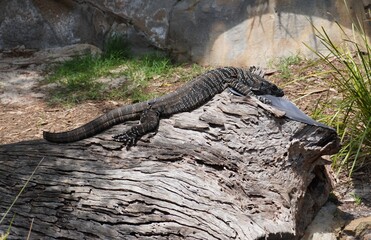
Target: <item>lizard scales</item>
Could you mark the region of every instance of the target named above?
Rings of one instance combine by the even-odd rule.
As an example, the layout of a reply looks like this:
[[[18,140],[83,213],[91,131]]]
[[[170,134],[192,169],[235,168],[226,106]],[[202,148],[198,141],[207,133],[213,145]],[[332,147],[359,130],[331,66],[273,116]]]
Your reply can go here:
[[[68,131],[55,133],[43,131],[43,138],[51,142],[62,143],[73,142],[93,136],[117,124],[122,122],[140,119],[140,124],[134,126],[126,132],[112,137],[117,141],[123,142],[128,146],[134,145],[138,138],[147,133],[156,129],[159,123],[160,118],[165,118],[177,113],[193,110],[206,103],[217,94],[228,88],[232,89],[243,95],[273,95],[279,97],[284,95],[283,91],[273,84],[264,79],[258,68],[252,67],[248,69],[244,69],[232,67],[216,68],[197,77],[174,92],[165,95],[151,100],[121,107],[113,110],[75,129]]]

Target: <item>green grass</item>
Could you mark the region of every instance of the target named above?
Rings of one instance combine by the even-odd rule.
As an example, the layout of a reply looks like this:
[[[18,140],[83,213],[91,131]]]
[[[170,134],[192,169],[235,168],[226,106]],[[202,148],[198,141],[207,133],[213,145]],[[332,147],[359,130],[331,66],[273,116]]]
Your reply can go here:
[[[336,127],[338,132],[341,137],[342,147],[340,151],[333,159],[333,164],[339,171],[346,166],[350,176],[356,170],[363,166],[371,164],[371,86],[371,60],[370,56],[371,52],[370,44],[362,29],[354,27],[353,36],[348,36],[340,25],[338,25],[344,36],[342,44],[336,44],[327,33],[324,29],[316,29],[316,35],[321,42],[331,54],[326,54],[314,51],[325,64],[331,68],[330,72],[334,80],[334,86],[340,93],[342,98],[337,103],[337,107],[334,114],[328,118],[328,124]],[[354,36],[360,36],[360,41]]]
[[[82,56],[78,56],[66,61],[55,68],[47,79],[47,83],[56,83],[58,87],[51,90],[49,99],[50,103],[55,103],[72,104],[81,102],[87,100],[95,100],[104,98],[105,84],[95,80],[103,76],[114,77],[115,74],[110,71],[115,68],[116,68],[122,64],[131,56],[129,46],[124,39],[117,37],[110,37],[105,47],[105,52],[100,56],[90,54]]]
[[[107,41],[104,47],[104,51],[103,56],[104,59],[111,59],[109,58],[118,59],[127,59],[131,57],[132,57],[132,53],[130,49],[130,44],[126,39],[126,38],[120,35],[113,35],[107,39]]]
[[[58,66],[54,73],[47,79],[49,83],[57,83],[58,87],[50,93],[50,101],[53,103],[66,102],[75,102],[75,103],[89,99],[98,99],[100,96],[100,92],[103,88],[103,84],[92,80],[101,76],[106,75],[111,67],[115,66],[115,62],[102,60],[101,59],[91,55],[85,55],[87,56],[76,57],[71,60],[64,62],[62,65]]]
[[[301,59],[298,54],[296,55],[289,56],[287,57],[283,57],[273,60],[270,61],[268,65],[269,65],[276,68],[279,72],[280,76],[281,77],[285,79],[290,79],[292,75],[289,67],[296,64],[300,63]]]
[[[194,65],[191,69],[173,64],[170,59],[166,56],[158,54],[151,54],[139,57],[133,57],[130,50],[130,45],[120,37],[109,38],[101,56],[86,55],[74,58],[65,62],[53,69],[47,80],[48,83],[54,83],[58,86],[50,90],[49,97],[49,103],[53,104],[72,105],[89,100],[106,100],[104,99],[122,100],[129,99],[134,102],[143,101],[157,96],[157,92],[146,91],[146,88],[152,83],[159,80],[164,81],[178,77],[185,81],[205,70],[205,68]],[[121,78],[127,79],[114,88],[108,87],[107,83],[98,80],[102,78],[114,79]]]
[[[142,101],[147,100],[151,98],[156,97],[156,94],[150,93],[146,93],[143,91],[149,84],[153,80],[160,77],[167,78],[174,70],[176,66],[171,63],[170,59],[164,56],[153,54],[137,58],[133,58],[121,63],[125,66],[125,70],[119,73],[127,77],[131,82],[111,91],[106,95],[110,99],[121,99],[130,98],[134,102]]]

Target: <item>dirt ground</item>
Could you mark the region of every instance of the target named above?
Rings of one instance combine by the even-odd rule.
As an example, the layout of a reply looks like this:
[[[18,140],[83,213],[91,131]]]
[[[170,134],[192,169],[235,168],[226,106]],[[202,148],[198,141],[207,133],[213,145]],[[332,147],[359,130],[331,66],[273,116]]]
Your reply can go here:
[[[65,107],[51,107],[45,100],[47,88],[39,83],[45,76],[48,62],[33,59],[32,54],[23,49],[23,52],[0,52],[0,144],[5,144],[42,138],[42,130],[55,131],[60,131],[75,128],[105,112],[119,106],[123,102],[107,101],[96,101],[83,103],[69,108]],[[354,174],[353,178],[349,178],[344,174],[334,177],[335,190],[332,202],[336,204],[338,211],[342,213],[341,221],[345,221],[343,225],[355,218],[371,216],[371,169],[366,169]],[[308,113],[313,111],[318,99],[325,99],[329,97],[338,97],[336,90],[329,87],[325,80],[314,75],[302,81],[282,80],[276,72],[272,70],[270,78],[284,88],[288,98],[293,100],[304,111]],[[316,69],[307,69],[303,71],[299,64],[291,69],[295,73],[292,77],[310,76]],[[361,197],[361,203],[357,202],[357,196]]]

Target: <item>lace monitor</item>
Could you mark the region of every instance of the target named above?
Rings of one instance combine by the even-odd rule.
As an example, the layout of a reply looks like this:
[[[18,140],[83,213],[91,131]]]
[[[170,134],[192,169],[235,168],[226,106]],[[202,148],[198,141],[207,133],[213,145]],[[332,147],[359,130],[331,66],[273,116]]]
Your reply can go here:
[[[160,118],[166,118],[177,113],[193,110],[206,103],[217,94],[229,88],[243,95],[256,95],[262,102],[266,99],[258,95],[273,95],[279,97],[284,95],[283,90],[264,79],[260,68],[252,67],[248,69],[244,69],[232,67],[224,67],[211,70],[197,77],[177,90],[166,95],[151,100],[124,106],[110,111],[78,128],[68,131],[55,133],[43,131],[43,138],[51,142],[62,143],[73,142],[90,137],[119,123],[132,120],[140,120],[139,124],[134,126],[126,132],[113,136],[113,140],[122,142],[128,147],[134,145],[139,138],[149,132],[153,131],[158,127]]]

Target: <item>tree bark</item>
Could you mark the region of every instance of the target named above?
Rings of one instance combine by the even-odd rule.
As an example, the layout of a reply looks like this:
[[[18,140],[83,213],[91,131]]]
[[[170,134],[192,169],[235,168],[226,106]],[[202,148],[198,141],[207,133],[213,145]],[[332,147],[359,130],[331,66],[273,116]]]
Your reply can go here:
[[[168,119],[162,119],[157,133],[144,136],[135,147],[128,150],[119,143],[110,140],[112,135],[122,131],[136,122],[130,122],[116,126],[94,137],[70,144],[55,144],[40,140],[0,145],[0,219],[39,162],[43,160],[26,188],[0,226],[0,231],[6,231],[12,221],[9,239],[25,239],[30,231],[32,239],[52,239],[56,238],[79,239],[255,239],[263,238],[274,239],[297,239],[327,199],[331,187],[325,171],[323,156],[336,153],[339,149],[339,138],[335,132],[327,129],[308,125],[275,116],[270,112],[257,106],[256,101],[223,94],[217,96],[207,104],[189,113],[179,113]]]

